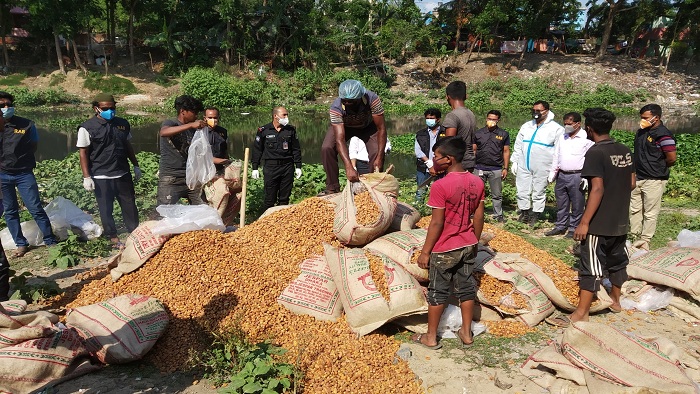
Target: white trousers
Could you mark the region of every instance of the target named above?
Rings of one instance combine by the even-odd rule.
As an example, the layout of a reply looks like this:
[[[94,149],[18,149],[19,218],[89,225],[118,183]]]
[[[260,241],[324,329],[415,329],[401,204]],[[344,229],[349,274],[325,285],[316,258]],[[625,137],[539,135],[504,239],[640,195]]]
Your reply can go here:
[[[518,166],[516,180],[517,200],[517,204],[520,211],[531,209],[535,212],[540,213],[544,211],[546,200],[546,189],[548,185],[548,180],[549,169],[546,165],[541,168],[527,170],[526,168]]]

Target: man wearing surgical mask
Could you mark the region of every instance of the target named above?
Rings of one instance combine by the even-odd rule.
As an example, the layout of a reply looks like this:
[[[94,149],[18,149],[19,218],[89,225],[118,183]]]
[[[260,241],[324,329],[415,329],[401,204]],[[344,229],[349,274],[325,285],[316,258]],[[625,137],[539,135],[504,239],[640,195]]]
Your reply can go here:
[[[416,164],[417,170],[416,175],[417,189],[415,198],[417,202],[422,201],[426,190],[426,186],[420,187],[431,175],[436,175],[433,166],[433,159],[434,153],[432,149],[437,140],[446,136],[445,129],[440,123],[441,111],[436,108],[429,108],[424,113],[426,127],[423,127],[417,131],[414,146],[414,150],[416,157]]]
[[[141,178],[141,171],[131,143],[130,125],[128,121],[116,115],[116,103],[112,95],[101,93],[96,96],[92,104],[94,115],[79,126],[76,146],[79,148],[81,170],[84,178],[83,185],[86,190],[95,194],[102,224],[104,229],[103,236],[111,241],[116,249],[120,249],[124,246],[119,240],[117,230],[113,216],[113,208],[115,199],[120,205],[126,231],[131,232],[140,224],[135,199],[134,180]],[[133,180],[130,170],[129,161],[134,165],[134,175]]]
[[[508,132],[498,126],[501,116],[501,112],[497,110],[492,110],[487,113],[486,122],[486,126],[476,131],[475,136],[474,150],[476,151],[476,165],[474,174],[480,177],[485,183],[488,182],[493,206],[493,219],[499,222],[505,222],[502,206],[502,181],[507,177],[507,169],[509,165],[510,147],[510,140]]]
[[[302,174],[301,150],[295,127],[289,124],[288,110],[280,106],[272,110],[273,121],[263,126],[259,127],[253,144],[252,167],[253,171],[251,175],[252,179],[259,179],[260,175],[258,168],[262,159],[264,162],[264,196],[263,211],[275,205],[288,205],[295,176],[298,180]]]
[[[534,227],[545,207],[546,199],[546,190],[548,183],[548,177],[556,144],[559,138],[564,132],[564,128],[554,121],[554,113],[549,110],[549,104],[545,101],[538,101],[533,104],[532,111],[532,120],[523,124],[518,133],[511,158],[511,172],[516,176],[517,204],[520,211],[519,221],[529,224]]]
[[[227,130],[219,125],[220,119],[220,111],[215,107],[207,107],[204,112],[204,117],[208,127],[208,137],[212,150],[213,160],[218,174],[222,176],[225,166],[231,162],[228,155],[227,138]]]
[[[566,234],[566,238],[573,238],[574,232],[581,220],[585,206],[585,192],[588,188],[588,180],[580,175],[584,164],[586,152],[594,144],[581,129],[581,114],[573,111],[563,116],[565,133],[561,136],[556,144],[551,168],[548,179],[549,184],[556,180],[555,193],[557,208],[557,217],[555,227],[544,235],[549,236]]]
[[[662,115],[662,108],[656,104],[647,104],[640,109],[640,127],[636,132],[634,148],[634,162],[636,169],[636,186],[631,193],[630,212],[630,233],[635,241],[633,246],[649,250],[649,244],[655,232],[663,194],[670,175],[670,167],[675,164],[677,157],[675,140],[671,132],[666,128],[661,119]]]

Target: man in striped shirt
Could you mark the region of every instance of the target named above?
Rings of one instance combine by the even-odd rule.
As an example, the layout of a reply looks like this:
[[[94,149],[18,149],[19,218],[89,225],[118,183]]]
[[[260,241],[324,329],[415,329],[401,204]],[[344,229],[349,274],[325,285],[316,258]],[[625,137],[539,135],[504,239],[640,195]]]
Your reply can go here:
[[[640,109],[640,128],[636,133],[634,147],[634,159],[637,181],[631,195],[630,216],[630,233],[636,241],[633,246],[649,250],[650,242],[655,232],[663,194],[670,175],[670,167],[674,165],[677,157],[676,150],[676,143],[671,132],[666,128],[661,119],[662,115],[662,108],[656,104],[647,104]]]
[[[344,80],[339,87],[339,96],[332,104],[329,112],[331,124],[324,139],[321,149],[321,159],[326,175],[326,190],[320,194],[332,194],[340,191],[338,159],[339,154],[345,166],[347,179],[352,182],[359,181],[358,172],[353,168],[348,152],[347,141],[355,135],[365,143],[369,156],[370,171],[383,168],[385,156],[385,148],[387,139],[384,116],[384,110],[381,100],[376,93],[365,89],[358,80]]]

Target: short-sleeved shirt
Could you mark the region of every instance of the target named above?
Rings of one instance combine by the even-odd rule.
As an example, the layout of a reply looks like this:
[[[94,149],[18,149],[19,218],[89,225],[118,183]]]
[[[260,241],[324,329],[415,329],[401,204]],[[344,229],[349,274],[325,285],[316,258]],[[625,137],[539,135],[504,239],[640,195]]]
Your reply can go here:
[[[336,98],[330,108],[329,112],[331,124],[343,124],[345,128],[356,129],[363,129],[373,124],[373,115],[383,115],[384,109],[381,100],[376,93],[368,90],[362,97],[362,101],[355,112],[347,112],[343,105],[340,98]]]
[[[634,163],[635,163],[637,179],[642,180],[648,179],[663,180],[669,180],[670,170],[665,161],[665,153],[676,152],[676,144],[671,132],[662,124],[655,128],[639,129],[636,134],[635,139]]]
[[[457,128],[457,135],[461,137],[467,143],[467,150],[462,161],[462,165],[465,170],[472,170],[475,166],[475,156],[473,151],[474,137],[476,129],[476,118],[472,111],[464,107],[459,107],[454,109],[446,115],[441,124],[447,129],[452,128]]]
[[[635,171],[631,151],[623,144],[608,139],[595,144],[587,151],[581,175],[586,178],[598,177],[603,179],[604,190],[601,202],[589,225],[588,233],[603,236],[616,236],[628,234],[630,198],[631,194],[631,176]]]
[[[468,172],[451,172],[433,183],[427,205],[433,208],[446,210],[443,230],[432,252],[441,253],[477,244],[478,240],[476,237],[471,217],[485,197],[484,188],[484,182],[478,177]]]
[[[509,133],[498,126],[494,130],[490,130],[487,126],[476,131],[475,136],[475,144],[477,145],[476,158],[476,168],[483,170],[495,170],[502,169],[504,164],[503,155],[505,145],[510,147],[510,142]]]
[[[186,162],[188,152],[195,130],[190,129],[169,137],[160,137],[160,151],[159,176],[171,176],[184,178],[186,175]],[[162,123],[161,128],[167,127],[178,126],[183,124],[176,119],[167,119]]]

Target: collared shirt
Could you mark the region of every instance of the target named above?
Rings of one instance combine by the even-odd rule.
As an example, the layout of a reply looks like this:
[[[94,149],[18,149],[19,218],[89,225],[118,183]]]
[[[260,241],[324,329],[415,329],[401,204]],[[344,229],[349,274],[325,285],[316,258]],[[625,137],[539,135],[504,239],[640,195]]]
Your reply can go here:
[[[580,171],[583,167],[586,153],[595,143],[588,139],[583,129],[579,129],[573,137],[566,133],[560,136],[558,142],[555,146],[551,170],[554,172],[558,170],[567,171]]]
[[[415,140],[414,145],[414,151],[415,155],[418,159],[422,159],[424,157],[428,157],[429,160],[432,160],[434,156],[433,147],[437,141],[440,128],[438,124],[434,130],[429,127],[427,127],[428,134],[430,141],[428,152],[423,152],[417,140]]]

